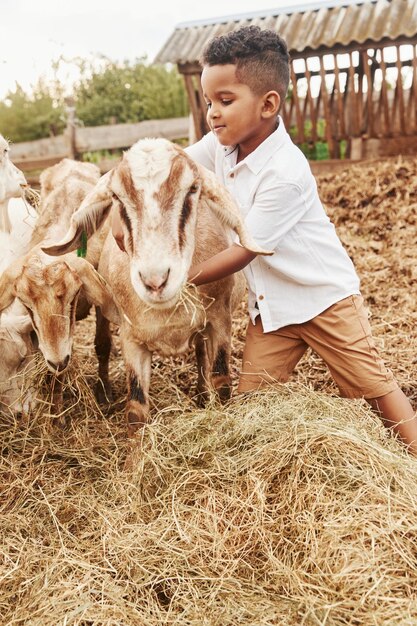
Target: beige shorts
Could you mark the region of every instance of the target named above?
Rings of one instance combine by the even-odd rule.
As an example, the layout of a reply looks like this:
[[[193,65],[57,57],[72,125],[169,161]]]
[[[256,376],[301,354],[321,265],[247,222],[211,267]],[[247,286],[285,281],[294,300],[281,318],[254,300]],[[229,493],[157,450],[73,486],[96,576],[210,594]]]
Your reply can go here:
[[[255,326],[249,321],[238,392],[252,391],[278,382],[285,383],[309,346],[325,361],[342,396],[352,398],[378,398],[399,388],[391,371],[387,369],[376,348],[368,319],[368,313],[361,296],[353,295],[338,302],[308,322],[290,325],[264,334],[260,316],[257,317]]]

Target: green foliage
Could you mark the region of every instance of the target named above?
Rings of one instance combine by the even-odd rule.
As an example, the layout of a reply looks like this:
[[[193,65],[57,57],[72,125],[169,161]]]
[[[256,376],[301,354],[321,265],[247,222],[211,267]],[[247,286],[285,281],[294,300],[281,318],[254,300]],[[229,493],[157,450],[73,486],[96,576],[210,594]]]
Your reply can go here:
[[[328,146],[327,142],[317,141],[316,143],[312,143],[306,142],[299,144],[299,147],[304,154],[308,160],[322,160],[329,159],[330,157]]]
[[[34,89],[32,94],[28,94],[18,85],[15,90],[8,93],[5,100],[0,103],[0,133],[14,142],[33,140],[63,133],[65,126],[65,116],[62,97],[62,87],[56,84],[48,85],[40,79]]]
[[[76,65],[80,79],[72,88],[72,96],[76,109],[76,116],[81,124],[89,126],[134,122],[150,119],[163,119],[188,115],[188,103],[183,80],[174,67],[170,69],[164,66],[148,66],[143,59],[132,62],[115,63],[105,58],[96,59],[92,61],[76,60],[70,62]],[[15,142],[32,140],[62,133],[66,127],[65,93],[68,89],[56,78],[48,84],[45,80],[39,80],[31,94],[27,93],[19,86],[15,90],[8,93],[4,101],[0,103],[0,133]],[[52,64],[56,77],[63,63],[70,63],[63,59],[59,59]]]
[[[95,164],[99,164],[103,159],[110,160],[115,160],[115,161],[121,157],[124,151],[120,149],[115,149],[113,150],[101,150],[85,152],[80,156],[81,160],[85,162],[89,162]]]
[[[325,120],[318,120],[316,128],[317,140],[313,142],[312,124],[310,120],[307,120],[304,125],[304,135],[307,140],[299,144],[297,141],[297,128],[294,126],[290,128],[290,134],[293,140],[298,146],[304,154],[308,160],[325,160],[330,159],[330,154],[328,145],[325,134],[326,130]],[[341,151],[346,151],[346,142],[343,143],[345,144],[341,146]]]
[[[105,125],[113,123],[123,123],[136,122],[149,119],[161,119],[185,116],[188,112],[187,100],[182,77],[178,73],[176,69],[170,70],[163,66],[147,66],[141,60],[131,64],[126,61],[122,65],[106,60],[103,67],[97,70],[90,65],[82,67],[82,79],[74,91],[77,118],[87,126]]]

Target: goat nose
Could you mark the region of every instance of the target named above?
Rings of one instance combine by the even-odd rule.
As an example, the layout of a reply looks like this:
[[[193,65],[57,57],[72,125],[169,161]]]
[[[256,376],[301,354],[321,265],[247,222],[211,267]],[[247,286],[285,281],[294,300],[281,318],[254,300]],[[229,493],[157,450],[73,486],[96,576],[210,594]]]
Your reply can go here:
[[[47,360],[48,366],[56,373],[58,373],[64,371],[67,367],[70,359],[70,355],[67,355],[62,361],[55,363],[53,361]]]
[[[159,273],[151,274],[148,276],[144,276],[139,272],[140,277],[147,290],[153,292],[158,292],[162,290],[166,286],[170,272],[170,268],[164,273]]]

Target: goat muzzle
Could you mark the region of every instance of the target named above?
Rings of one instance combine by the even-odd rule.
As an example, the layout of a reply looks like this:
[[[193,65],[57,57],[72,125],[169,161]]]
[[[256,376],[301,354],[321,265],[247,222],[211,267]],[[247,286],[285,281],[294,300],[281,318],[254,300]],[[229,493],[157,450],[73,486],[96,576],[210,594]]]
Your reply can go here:
[[[49,360],[47,360],[47,364],[49,368],[54,374],[58,375],[62,373],[67,369],[70,360],[70,356],[69,354],[61,361],[56,363]]]
[[[170,272],[170,268],[164,272],[160,273],[155,273],[144,276],[139,271],[139,276],[147,291],[151,292],[156,294],[161,292],[165,288],[167,284]]]

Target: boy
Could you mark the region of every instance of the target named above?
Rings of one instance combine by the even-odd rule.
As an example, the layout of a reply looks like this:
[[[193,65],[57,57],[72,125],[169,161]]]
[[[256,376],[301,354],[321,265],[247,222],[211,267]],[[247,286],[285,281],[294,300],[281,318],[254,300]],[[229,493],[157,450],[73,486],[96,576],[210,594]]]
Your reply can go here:
[[[381,416],[386,426],[393,427],[412,452],[417,455],[417,420],[410,403],[377,353],[359,287],[359,280],[352,264],[320,202],[315,181],[305,157],[290,139],[278,114],[289,84],[289,58],[286,43],[273,31],[250,26],[217,37],[209,42],[203,54],[201,84],[208,108],[207,119],[212,132],[186,150],[194,160],[214,171],[235,198],[248,228],[256,242],[265,249],[274,249],[273,257],[257,257],[237,243],[190,270],[189,279],[197,285],[207,283],[243,269],[248,283],[248,305],[250,314],[238,391],[247,392],[278,381],[285,382],[309,346],[324,359],[343,397],[364,397]],[[113,231],[120,246],[120,228],[115,223]]]

